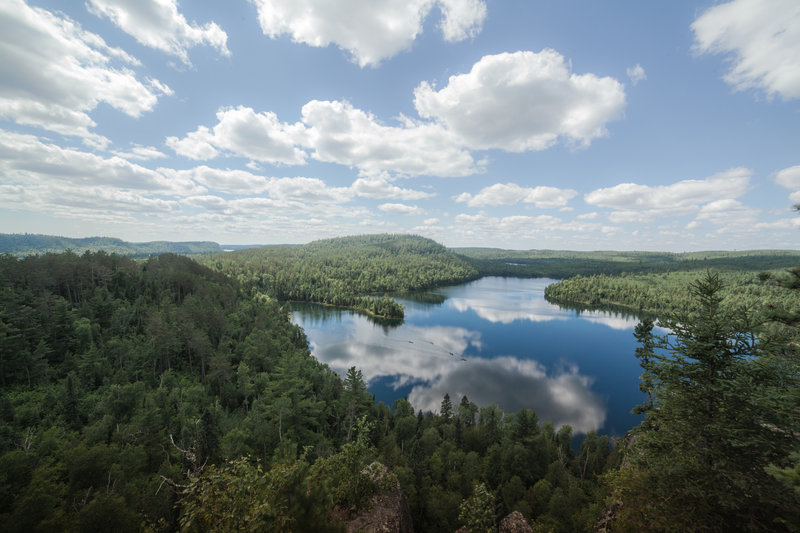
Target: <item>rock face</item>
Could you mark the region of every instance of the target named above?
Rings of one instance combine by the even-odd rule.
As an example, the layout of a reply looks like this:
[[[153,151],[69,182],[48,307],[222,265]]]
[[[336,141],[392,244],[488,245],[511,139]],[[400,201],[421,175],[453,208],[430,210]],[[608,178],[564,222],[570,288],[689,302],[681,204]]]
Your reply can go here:
[[[346,533],[362,532],[367,533],[413,533],[413,526],[408,502],[398,483],[393,490],[382,492],[372,497],[370,508],[360,513],[354,518],[346,522]]]
[[[532,533],[532,529],[523,516],[519,511],[514,511],[510,514],[501,520],[499,527],[499,533]]]

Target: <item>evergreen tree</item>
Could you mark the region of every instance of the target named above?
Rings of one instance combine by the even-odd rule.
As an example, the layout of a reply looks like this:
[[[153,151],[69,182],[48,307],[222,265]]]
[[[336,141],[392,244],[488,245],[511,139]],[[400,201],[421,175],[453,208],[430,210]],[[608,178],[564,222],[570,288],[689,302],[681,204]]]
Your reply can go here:
[[[661,322],[671,332],[650,345],[650,335],[643,326],[637,332],[649,357],[646,369],[652,376],[653,403],[645,422],[633,432],[634,439],[628,450],[629,466],[608,477],[616,495],[623,503],[618,518],[618,526],[637,530],[734,531],[770,531],[786,529],[800,520],[800,501],[764,469],[771,464],[785,465],[796,444],[793,436],[799,429],[797,419],[786,414],[798,410],[788,404],[780,389],[800,385],[797,366],[766,352],[757,333],[756,325],[746,312],[727,310],[720,305],[722,284],[718,276],[709,272],[690,286],[695,300],[693,310]],[[654,357],[653,347],[666,355]]]

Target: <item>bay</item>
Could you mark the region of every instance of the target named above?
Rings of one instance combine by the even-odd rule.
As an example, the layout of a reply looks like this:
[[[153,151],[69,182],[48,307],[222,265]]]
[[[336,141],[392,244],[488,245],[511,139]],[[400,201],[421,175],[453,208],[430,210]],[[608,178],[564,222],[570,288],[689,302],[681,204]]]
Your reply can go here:
[[[375,399],[388,405],[405,396],[417,410],[438,411],[445,392],[456,406],[464,395],[480,406],[496,403],[504,412],[513,413],[524,407],[535,410],[542,421],[550,420],[558,427],[569,423],[577,435],[593,430],[619,437],[641,420],[629,411],[643,399],[637,385],[641,369],[634,355],[636,344],[632,334],[639,317],[618,312],[569,309],[546,302],[543,288],[557,280],[487,277],[468,283],[420,293],[396,295],[406,310],[403,324],[382,323],[352,311],[313,305],[293,305],[293,320],[305,330],[313,355],[343,377],[352,365],[361,370]]]

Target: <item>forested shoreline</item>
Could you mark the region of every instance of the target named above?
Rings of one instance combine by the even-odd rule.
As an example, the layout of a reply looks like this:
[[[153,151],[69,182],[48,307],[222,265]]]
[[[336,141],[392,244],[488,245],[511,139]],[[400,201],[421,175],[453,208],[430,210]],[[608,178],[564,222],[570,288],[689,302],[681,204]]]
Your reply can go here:
[[[398,302],[385,294],[426,289],[476,279],[480,274],[471,264],[430,239],[409,235],[376,234],[322,240],[299,246],[271,246],[203,256],[198,260],[216,271],[224,273],[259,291],[283,301],[297,301],[326,304],[358,310],[380,318],[403,319],[403,308]]]
[[[590,531],[603,514],[615,531],[706,530],[793,531],[800,507],[800,356],[798,350],[800,271],[767,274],[698,272],[649,275],[665,280],[664,291],[683,303],[658,310],[670,334],[658,336],[651,321],[636,328],[641,366],[644,422],[619,443],[590,432],[575,450],[570,426],[555,427],[526,408],[514,414],[446,394],[437,413],[418,412],[403,398],[389,406],[374,402],[357,367],[341,378],[310,355],[307,338],[282,304],[298,281],[297,296],[335,299],[336,290],[383,292],[433,286],[480,273],[430,240],[397,236],[373,236],[322,242],[275,252],[258,250],[203,257],[202,262],[169,253],[142,261],[103,252],[0,257],[0,528],[6,531],[170,531],[179,530],[340,531],[344,519],[365,506],[372,494],[398,482],[407,498],[417,531],[453,531],[460,526],[491,528],[506,513],[518,509],[537,531]]]

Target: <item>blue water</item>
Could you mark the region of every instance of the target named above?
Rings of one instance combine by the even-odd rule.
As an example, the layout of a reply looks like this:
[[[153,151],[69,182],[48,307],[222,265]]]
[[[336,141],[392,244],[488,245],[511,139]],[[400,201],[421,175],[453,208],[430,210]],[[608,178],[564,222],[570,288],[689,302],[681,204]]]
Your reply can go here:
[[[571,425],[576,434],[593,431],[620,436],[641,420],[629,411],[643,399],[637,385],[641,369],[634,355],[636,344],[632,333],[638,319],[634,316],[602,311],[579,311],[561,308],[544,301],[544,288],[555,280],[488,277],[466,284],[438,289],[429,294],[396,298],[405,306],[405,321],[400,326],[382,325],[356,312],[315,306],[296,308],[292,319],[305,329],[313,355],[343,376],[351,365],[361,370],[375,399],[388,405],[405,396],[416,409],[438,411],[445,392],[456,405],[464,395],[480,406],[494,403],[508,413],[529,407],[537,412],[540,420]]]

